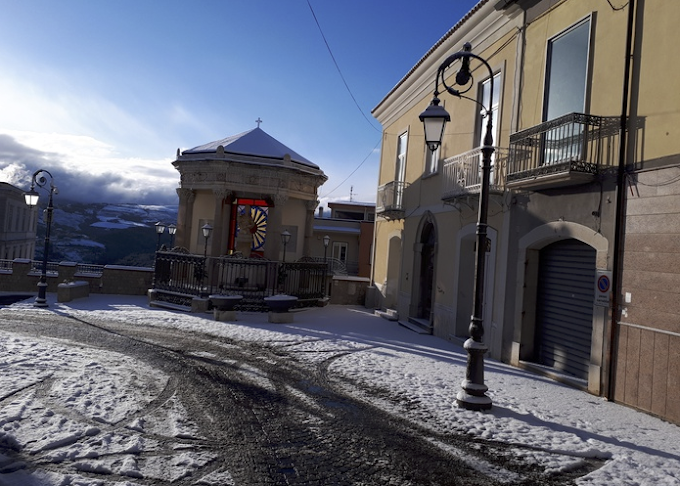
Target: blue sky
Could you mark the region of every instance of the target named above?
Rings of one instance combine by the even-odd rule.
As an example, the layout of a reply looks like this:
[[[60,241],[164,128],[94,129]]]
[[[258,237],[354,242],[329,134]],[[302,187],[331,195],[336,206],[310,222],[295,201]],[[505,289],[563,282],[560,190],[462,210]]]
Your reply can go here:
[[[477,1],[471,0],[432,1],[428,0],[346,0],[338,3],[325,0],[206,0],[182,1],[0,0],[0,180],[27,188],[32,171],[42,167],[52,173],[64,199],[110,202],[177,203],[178,174],[172,165],[177,148],[186,149],[254,128],[258,117],[264,120],[260,128],[321,167],[330,179],[320,189],[321,201],[349,199],[352,186],[353,200],[375,202],[381,128],[370,112],[398,81]],[[354,99],[347,90],[319,31],[310,4]]]

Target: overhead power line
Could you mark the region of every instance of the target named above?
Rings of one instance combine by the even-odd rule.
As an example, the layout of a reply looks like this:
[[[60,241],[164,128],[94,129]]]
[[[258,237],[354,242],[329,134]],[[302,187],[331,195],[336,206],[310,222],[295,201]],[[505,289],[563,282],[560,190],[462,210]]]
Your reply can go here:
[[[380,144],[382,139],[379,139],[375,146],[371,150],[369,153],[359,165],[340,183],[334,188],[329,192],[320,197],[324,198],[329,196],[339,188],[365,163],[375,150]]]
[[[349,86],[337,62],[323,31],[317,18],[313,8],[309,0],[307,0],[307,3],[317,26],[325,44],[327,49],[338,72],[349,94],[357,108],[360,112],[364,118],[374,130],[380,132],[366,115],[363,110],[358,103]]]

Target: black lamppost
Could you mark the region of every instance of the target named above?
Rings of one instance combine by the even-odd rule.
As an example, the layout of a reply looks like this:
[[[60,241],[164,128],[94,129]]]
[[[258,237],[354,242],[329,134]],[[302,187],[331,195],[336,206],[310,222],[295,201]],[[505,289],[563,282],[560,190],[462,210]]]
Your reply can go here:
[[[33,207],[37,206],[39,195],[35,188],[36,184],[39,187],[44,188],[47,183],[45,175],[49,176],[50,180],[48,204],[45,211],[46,233],[45,232],[43,259],[40,279],[38,283],[38,295],[34,302],[34,307],[48,307],[46,296],[47,284],[47,267],[53,209],[53,194],[59,193],[53,183],[53,176],[49,171],[41,169],[33,173],[30,191],[24,194],[26,205]]]
[[[493,83],[493,71],[486,60],[472,53],[470,43],[466,43],[462,51],[456,52],[445,59],[438,69],[435,84],[434,97],[430,105],[419,117],[424,125],[426,143],[431,151],[436,150],[441,143],[445,125],[450,119],[450,115],[439,103],[438,95],[440,83],[448,93],[460,98],[464,98],[480,104],[484,110],[486,118],[486,128],[482,149],[482,183],[478,209],[476,260],[473,313],[469,329],[470,338],[463,344],[468,353],[466,377],[462,384],[462,389],[457,395],[457,401],[460,406],[469,410],[489,410],[493,403],[486,393],[488,388],[484,383],[484,355],[489,349],[482,341],[484,333],[483,318],[485,262],[487,243],[487,227],[488,205],[491,165],[491,158],[494,151],[492,131]],[[474,99],[463,95],[475,85],[470,68],[470,59],[475,59],[488,68],[490,83],[489,107]],[[462,64],[456,74],[454,85],[460,86],[459,90],[447,85],[444,72],[451,64],[460,59]]]
[[[199,273],[200,277],[200,295],[203,296],[207,295],[208,293],[204,291],[204,287],[203,283],[205,278],[207,275],[207,252],[208,240],[210,236],[213,229],[211,225],[206,223],[205,225],[201,227],[202,234],[205,240],[204,249],[204,258],[202,267],[196,267],[196,269]]]
[[[170,236],[170,248],[172,249],[174,246],[174,237],[176,233],[177,228],[175,224],[170,224],[168,227],[168,232]]]
[[[165,226],[162,222],[157,222],[155,225],[155,230],[158,237],[157,242],[157,252],[160,248],[161,242],[161,237],[164,232],[166,227]]]
[[[205,257],[207,257],[207,250],[208,240],[210,236],[213,229],[211,225],[206,223],[201,229],[202,229],[202,233],[205,239],[204,256]]]
[[[326,234],[323,238],[324,250],[324,262],[327,262],[327,252],[330,241],[330,237],[327,235]]]
[[[283,256],[281,265],[279,267],[278,278],[279,292],[284,292],[284,285],[287,275],[285,267],[286,257],[286,251],[288,242],[290,241],[291,235],[286,229],[281,234],[281,238],[283,246]]]
[[[283,245],[283,263],[285,263],[286,259],[286,248],[289,241],[290,241],[291,235],[287,230],[284,230],[281,234],[282,241]]]
[[[324,250],[324,280],[323,278],[324,286],[324,294],[325,296],[327,285],[326,279],[327,277],[328,267],[327,256],[327,252],[330,241],[330,237],[326,234],[323,238]]]

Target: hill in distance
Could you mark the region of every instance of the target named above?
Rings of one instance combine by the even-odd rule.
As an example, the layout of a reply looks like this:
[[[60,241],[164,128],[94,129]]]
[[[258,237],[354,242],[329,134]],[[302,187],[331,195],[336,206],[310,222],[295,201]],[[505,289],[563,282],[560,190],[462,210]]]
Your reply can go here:
[[[49,261],[69,261],[81,263],[104,265],[108,264],[138,266],[153,266],[154,256],[158,240],[154,225],[159,221],[167,225],[177,222],[177,205],[150,205],[103,203],[88,203],[70,202],[62,200],[55,204],[50,241]],[[41,212],[36,243],[36,259],[42,259],[44,244],[45,225]],[[170,245],[170,237],[167,231],[161,236],[161,244]]]

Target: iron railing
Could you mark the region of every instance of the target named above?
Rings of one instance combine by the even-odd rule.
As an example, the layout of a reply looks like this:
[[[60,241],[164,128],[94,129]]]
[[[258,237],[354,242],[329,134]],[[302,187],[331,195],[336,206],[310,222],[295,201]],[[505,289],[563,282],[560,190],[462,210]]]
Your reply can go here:
[[[481,192],[482,175],[481,171],[482,153],[481,147],[446,159],[443,164],[443,184],[442,199],[446,201],[462,196]],[[505,171],[509,151],[498,147],[494,147],[490,177],[490,193],[502,193],[504,189]]]
[[[328,275],[339,275],[343,276],[352,275],[358,275],[359,262],[344,262],[340,259],[329,257],[325,259],[322,257],[303,257],[298,261],[303,262],[318,262],[327,265],[327,271]]]
[[[280,294],[290,295],[298,297],[298,306],[315,306],[324,296],[324,281],[327,275],[325,263],[309,262],[278,262],[261,259],[251,259],[224,257],[207,257],[163,251],[158,251],[156,256],[153,288],[161,299],[176,303],[186,304],[195,296],[208,296],[212,294],[243,295],[243,300],[235,307],[240,310],[266,311],[265,297]]]
[[[575,172],[597,174],[599,166],[607,166],[616,164],[620,121],[620,117],[605,117],[576,113],[572,113],[510,135],[510,154],[507,179],[507,183],[565,172]]]
[[[389,218],[397,218],[402,217],[405,209],[404,202],[405,189],[408,187],[408,183],[403,181],[391,181],[379,187],[377,193],[376,214]]]

